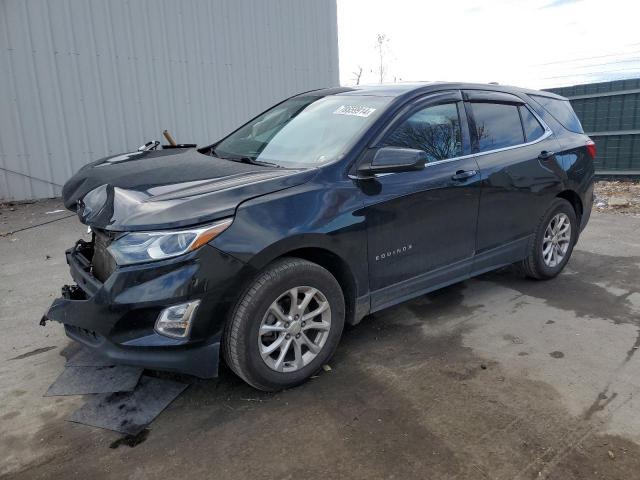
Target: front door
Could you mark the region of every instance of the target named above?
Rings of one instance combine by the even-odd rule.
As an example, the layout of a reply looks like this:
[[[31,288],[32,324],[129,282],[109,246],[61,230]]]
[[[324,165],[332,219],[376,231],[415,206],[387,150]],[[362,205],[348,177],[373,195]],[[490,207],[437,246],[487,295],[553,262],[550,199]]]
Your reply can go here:
[[[396,119],[376,147],[391,146],[425,150],[429,159],[424,170],[418,171],[379,175],[374,179],[360,181],[365,197],[371,298],[371,310],[377,310],[463,277],[469,273],[475,246],[477,218],[480,192],[480,175],[476,160],[466,156],[470,149],[467,124],[459,92],[452,92],[421,101]]]

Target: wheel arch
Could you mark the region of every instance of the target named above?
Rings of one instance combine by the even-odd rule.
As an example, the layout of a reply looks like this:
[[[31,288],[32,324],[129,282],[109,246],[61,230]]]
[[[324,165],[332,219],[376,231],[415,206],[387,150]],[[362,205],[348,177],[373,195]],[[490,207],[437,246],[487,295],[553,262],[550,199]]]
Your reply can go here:
[[[292,257],[301,258],[317,264],[329,271],[336,279],[340,285],[342,290],[345,302],[345,322],[351,324],[355,323],[357,290],[355,277],[346,261],[332,251],[318,247],[304,247],[286,252],[278,258],[285,257]]]
[[[363,317],[362,308],[358,308],[358,298],[366,289],[360,286],[357,279],[357,274],[345,259],[345,256],[335,249],[326,235],[311,235],[300,235],[295,239],[289,238],[283,242],[279,242],[268,247],[254,257],[250,263],[252,270],[259,271],[277,259],[285,257],[294,257],[304,259],[316,263],[329,271],[336,279],[340,285],[344,295],[346,322],[352,324],[356,323]]]
[[[575,212],[578,222],[579,226],[583,215],[584,211],[582,201],[579,194],[573,190],[567,189],[559,193],[556,197],[565,199],[571,204]]]

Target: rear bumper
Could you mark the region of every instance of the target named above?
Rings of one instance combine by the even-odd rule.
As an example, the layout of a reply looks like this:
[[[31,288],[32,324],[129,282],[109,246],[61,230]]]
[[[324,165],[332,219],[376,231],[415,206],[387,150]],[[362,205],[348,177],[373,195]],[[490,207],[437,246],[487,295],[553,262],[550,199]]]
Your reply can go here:
[[[592,181],[584,196],[582,200],[583,206],[583,210],[580,221],[580,232],[582,232],[587,225],[589,221],[592,211],[595,196],[594,189],[594,185]]]
[[[63,286],[61,297],[54,300],[41,322],[54,321],[62,323],[68,336],[116,363],[190,374],[203,378],[217,377],[220,343],[223,325],[222,307],[233,302],[229,288],[230,280],[238,275],[243,266],[241,262],[207,245],[187,255],[164,261],[118,268],[102,284],[91,273],[90,261],[81,253],[86,244],[78,243],[74,248],[67,250],[66,255],[72,276],[78,285]],[[189,339],[173,339],[158,334],[153,330],[160,311],[168,306],[200,298],[201,303],[194,317]]]

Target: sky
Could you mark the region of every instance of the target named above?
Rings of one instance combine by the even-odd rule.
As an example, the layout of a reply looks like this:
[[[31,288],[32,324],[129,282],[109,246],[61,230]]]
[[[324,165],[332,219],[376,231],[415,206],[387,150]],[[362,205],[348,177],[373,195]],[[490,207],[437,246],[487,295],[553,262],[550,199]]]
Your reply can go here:
[[[383,62],[387,70],[384,81],[446,81],[493,82],[530,88],[547,88],[618,79],[640,77],[640,2],[628,0],[486,0],[482,2],[471,0],[337,0],[340,65],[340,80],[343,85],[355,85],[355,73],[362,67],[361,84],[378,83],[379,58],[376,49],[377,34],[385,35]]]

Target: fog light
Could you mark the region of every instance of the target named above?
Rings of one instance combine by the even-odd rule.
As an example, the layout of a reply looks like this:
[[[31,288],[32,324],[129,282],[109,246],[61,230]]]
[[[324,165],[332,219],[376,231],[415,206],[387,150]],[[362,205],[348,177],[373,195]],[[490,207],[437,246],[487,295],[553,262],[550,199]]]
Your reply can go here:
[[[173,338],[187,338],[190,332],[192,323],[192,319],[201,301],[199,300],[189,302],[173,306],[163,309],[155,325],[155,331],[162,335]]]

